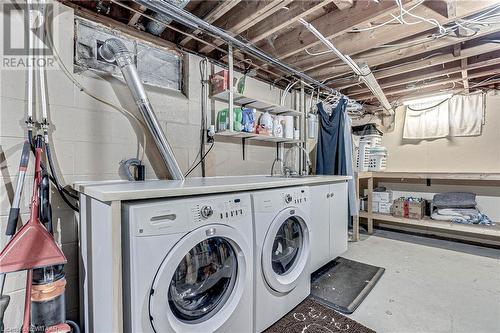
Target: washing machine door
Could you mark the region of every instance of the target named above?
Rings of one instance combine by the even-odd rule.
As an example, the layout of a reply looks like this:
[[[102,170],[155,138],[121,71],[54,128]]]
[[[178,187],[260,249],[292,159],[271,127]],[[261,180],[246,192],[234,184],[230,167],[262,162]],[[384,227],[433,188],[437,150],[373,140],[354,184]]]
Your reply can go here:
[[[151,289],[149,299],[149,311],[151,324],[155,332],[213,332],[220,328],[228,319],[235,310],[241,299],[246,282],[246,256],[251,254],[244,253],[242,249],[247,248],[244,239],[234,228],[222,225],[208,225],[199,228],[189,233],[178,242],[165,257],[155,276]]]
[[[262,260],[262,269],[264,277],[269,286],[277,292],[286,293],[292,290],[297,284],[299,278],[304,272],[308,266],[310,249],[309,242],[309,231],[304,212],[297,208],[287,208],[279,213],[272,222],[269,228],[264,241],[261,262]]]

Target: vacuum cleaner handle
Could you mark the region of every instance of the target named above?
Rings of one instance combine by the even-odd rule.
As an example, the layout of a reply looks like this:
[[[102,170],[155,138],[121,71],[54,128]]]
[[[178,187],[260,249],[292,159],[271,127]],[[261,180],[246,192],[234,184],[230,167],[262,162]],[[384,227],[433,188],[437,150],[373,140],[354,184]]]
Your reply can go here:
[[[50,196],[50,187],[49,178],[46,172],[42,171],[42,174],[40,186],[40,200],[39,213],[40,223],[44,224],[49,233],[53,233],[51,217]]]
[[[19,168],[19,172],[17,180],[16,189],[11,208],[10,208],[7,226],[6,231],[6,235],[11,237],[15,234],[20,210],[20,204],[22,191],[24,184],[26,172],[28,165],[31,147],[31,146],[28,140],[26,140],[23,146]]]
[[[5,312],[9,304],[10,300],[10,296],[6,295],[4,295],[0,297],[0,332],[4,333],[4,325],[3,321]]]

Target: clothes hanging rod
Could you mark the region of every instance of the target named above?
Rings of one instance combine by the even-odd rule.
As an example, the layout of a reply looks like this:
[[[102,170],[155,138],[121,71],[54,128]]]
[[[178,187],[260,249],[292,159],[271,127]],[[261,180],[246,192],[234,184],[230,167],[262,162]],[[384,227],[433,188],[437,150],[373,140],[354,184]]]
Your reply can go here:
[[[136,3],[154,12],[159,13],[181,24],[194,30],[200,30],[213,36],[221,39],[239,49],[244,51],[249,54],[269,63],[279,68],[285,72],[291,73],[306,82],[323,89],[328,93],[341,95],[338,91],[313,78],[302,72],[297,70],[260,50],[252,45],[248,42],[240,40],[232,36],[224,30],[206,22],[202,19],[181,8],[177,7],[174,3],[168,1],[158,0],[132,0]]]

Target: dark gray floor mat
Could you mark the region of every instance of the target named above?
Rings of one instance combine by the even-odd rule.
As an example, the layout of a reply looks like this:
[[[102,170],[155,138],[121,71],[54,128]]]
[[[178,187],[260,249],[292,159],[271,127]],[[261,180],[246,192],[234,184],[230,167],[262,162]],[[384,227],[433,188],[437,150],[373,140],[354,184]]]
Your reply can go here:
[[[266,333],[352,333],[374,333],[376,332],[351,319],[346,317],[310,298],[307,298],[277,322],[263,332]]]
[[[380,278],[385,270],[384,268],[378,267],[339,257],[312,274],[311,296],[319,302],[336,310],[343,313],[349,314],[353,313],[372,289]]]

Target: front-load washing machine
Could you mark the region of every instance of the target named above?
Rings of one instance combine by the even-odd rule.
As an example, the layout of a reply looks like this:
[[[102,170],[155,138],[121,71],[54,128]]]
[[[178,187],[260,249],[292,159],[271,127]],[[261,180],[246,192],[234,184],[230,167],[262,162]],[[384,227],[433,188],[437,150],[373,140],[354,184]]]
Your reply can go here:
[[[254,327],[257,332],[263,331],[291,310],[308,296],[310,292],[310,271],[309,267],[310,255],[309,232],[310,234],[309,212],[310,202],[309,191],[307,187],[292,187],[276,190],[265,190],[252,193],[254,233],[255,238],[254,255],[255,271],[254,280]]]
[[[179,199],[131,202],[123,204],[123,246],[124,326],[125,332],[155,332],[159,333],[176,332],[253,332],[253,236],[250,194],[229,195],[195,197]]]

